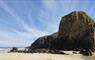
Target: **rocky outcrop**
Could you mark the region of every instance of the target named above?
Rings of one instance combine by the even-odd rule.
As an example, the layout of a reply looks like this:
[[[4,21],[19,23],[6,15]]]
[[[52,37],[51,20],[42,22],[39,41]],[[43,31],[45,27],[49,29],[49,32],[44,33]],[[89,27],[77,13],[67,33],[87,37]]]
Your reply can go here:
[[[69,14],[61,18],[61,21],[59,26],[59,30],[58,32],[48,36],[44,36],[39,38],[30,46],[29,51],[36,49],[41,49],[43,48],[52,50],[56,49],[57,50],[82,50],[84,49],[88,51],[90,49],[91,51],[94,50],[95,46],[94,31],[95,33],[94,28],[95,30],[95,24],[94,20],[89,17],[85,12],[79,11],[75,11],[73,12],[72,12]]]
[[[20,49],[16,47],[14,47],[9,51],[7,52],[9,53],[13,52],[20,53],[31,53],[29,51],[29,47],[25,47],[25,49]]]
[[[30,52],[32,48],[32,50],[37,49],[41,49],[45,48],[46,49],[50,49],[51,43],[52,40],[53,42],[56,38],[57,40],[58,34],[57,32],[50,35],[46,36],[44,36],[39,38],[30,46],[29,50]]]
[[[90,50],[84,50],[84,49],[80,51],[80,55],[81,54],[85,56],[92,56],[92,51]]]
[[[30,53],[49,53],[56,54],[60,54],[69,55],[69,54],[62,52],[64,51],[56,50],[44,49],[33,49],[35,50],[31,50]]]
[[[18,48],[14,47],[8,52],[17,52],[18,50]]]
[[[57,40],[57,44],[59,41],[59,46],[57,45],[59,48],[60,49],[77,49],[84,48],[86,49],[89,48],[87,49],[91,48],[91,43],[93,47],[94,45],[93,46],[94,42],[94,24],[95,24],[94,20],[91,19],[85,12],[79,11],[75,11],[71,13],[63,17],[62,17],[59,27],[59,37],[58,35],[59,40]]]
[[[62,17],[59,27],[59,37],[64,37],[62,36],[67,37],[67,35],[69,39],[74,38],[76,38],[77,34],[79,38],[82,38],[82,34],[83,36],[85,32],[84,32],[89,26],[90,24],[90,26],[93,25],[94,21],[94,20],[91,19],[85,12],[79,11],[75,11],[71,13],[63,17]]]

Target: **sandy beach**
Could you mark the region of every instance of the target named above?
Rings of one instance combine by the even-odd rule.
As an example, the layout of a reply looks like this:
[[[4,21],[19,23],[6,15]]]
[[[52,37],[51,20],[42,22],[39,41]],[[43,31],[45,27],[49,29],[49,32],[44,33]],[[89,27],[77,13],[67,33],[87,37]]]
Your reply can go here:
[[[95,54],[94,56],[86,57],[88,56],[83,56],[79,54],[74,55],[76,54],[71,55],[73,54],[67,55],[63,55],[53,54],[39,53],[32,53],[34,54],[28,53],[0,53],[0,60],[88,60],[86,59],[90,60],[94,60],[95,58]]]

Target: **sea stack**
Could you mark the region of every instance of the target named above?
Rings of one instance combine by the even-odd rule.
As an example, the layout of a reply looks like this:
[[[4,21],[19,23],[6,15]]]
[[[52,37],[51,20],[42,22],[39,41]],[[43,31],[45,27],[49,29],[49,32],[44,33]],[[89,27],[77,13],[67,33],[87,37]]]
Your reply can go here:
[[[87,50],[94,51],[95,45],[94,47],[95,43],[94,33],[95,31],[94,32],[95,28],[95,23],[93,19],[88,16],[85,12],[81,11],[74,11],[69,14],[66,14],[68,15],[62,17],[59,25],[59,29],[58,32],[48,36],[44,36],[39,38],[30,46],[29,51],[31,51],[37,49],[49,49],[54,50],[52,49],[56,50],[54,49],[59,50]]]
[[[93,49],[91,47],[95,45],[93,45],[94,43],[94,31],[95,25],[94,27],[95,23],[94,20],[89,17],[85,12],[81,11],[76,11],[72,12],[69,14],[63,17],[62,17],[59,27],[59,32],[58,30],[59,35],[58,36],[59,40],[56,41],[59,42],[58,49],[64,49],[62,50],[67,49],[72,49],[70,50],[75,49],[75,50],[78,49],[90,48]]]

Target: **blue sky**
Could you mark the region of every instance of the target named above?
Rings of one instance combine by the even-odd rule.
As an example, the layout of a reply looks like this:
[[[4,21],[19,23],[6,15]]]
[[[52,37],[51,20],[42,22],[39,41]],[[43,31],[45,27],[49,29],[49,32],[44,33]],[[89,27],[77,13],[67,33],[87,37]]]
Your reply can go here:
[[[24,47],[28,46],[35,41],[38,37],[51,34],[58,31],[58,28],[61,17],[71,12],[76,10],[77,11],[85,11],[88,15],[94,19],[95,19],[95,1],[93,0],[0,0],[0,47]]]

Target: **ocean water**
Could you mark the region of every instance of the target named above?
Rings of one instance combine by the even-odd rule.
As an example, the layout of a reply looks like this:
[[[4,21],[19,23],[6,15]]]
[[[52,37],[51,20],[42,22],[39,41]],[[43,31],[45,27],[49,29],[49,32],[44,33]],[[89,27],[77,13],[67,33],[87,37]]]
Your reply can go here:
[[[0,53],[7,53],[13,48],[10,47],[0,47]],[[18,50],[22,50],[26,49],[21,47],[19,48],[18,49]]]
[[[6,47],[0,47],[0,53],[7,53],[13,48]]]

